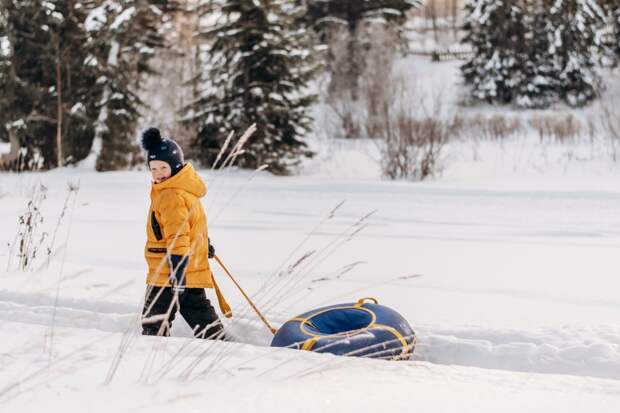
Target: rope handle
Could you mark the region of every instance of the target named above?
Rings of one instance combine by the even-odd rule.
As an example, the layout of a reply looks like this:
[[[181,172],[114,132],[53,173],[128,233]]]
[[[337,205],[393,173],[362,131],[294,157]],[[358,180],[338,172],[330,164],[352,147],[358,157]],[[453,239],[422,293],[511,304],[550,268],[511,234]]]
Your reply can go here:
[[[237,282],[221,260],[217,255],[214,255],[214,258],[216,261],[229,277],[256,313],[273,334],[275,335],[277,331],[276,329],[272,327],[263,315],[258,309],[249,297]]]
[[[363,297],[365,298],[361,298],[357,301],[356,305],[360,306],[364,304],[366,300],[375,302],[374,303],[374,304],[378,304],[378,300],[376,298],[372,297]]]

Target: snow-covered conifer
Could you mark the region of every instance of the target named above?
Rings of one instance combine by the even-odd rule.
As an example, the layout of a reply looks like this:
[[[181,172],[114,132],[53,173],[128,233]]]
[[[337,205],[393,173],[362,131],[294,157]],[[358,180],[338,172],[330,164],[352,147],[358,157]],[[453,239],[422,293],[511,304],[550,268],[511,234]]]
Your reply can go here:
[[[111,170],[126,167],[130,161],[132,153],[138,150],[134,142],[139,114],[139,110],[143,103],[137,95],[146,74],[152,73],[150,62],[156,50],[164,45],[160,31],[165,13],[158,5],[159,1],[133,0],[102,0],[97,7],[91,10],[85,23],[96,51],[95,56],[104,73],[97,81],[102,89],[101,99],[96,124],[96,133],[92,148],[97,170]]]
[[[543,62],[550,65],[557,81],[556,92],[558,96],[571,106],[581,106],[596,98],[600,91],[602,86],[600,77],[596,71],[593,50],[598,41],[596,34],[597,28],[605,23],[605,14],[595,0],[544,0],[546,15],[545,33],[548,44],[548,49]]]
[[[461,69],[466,82],[470,84],[472,96],[476,99],[492,103],[516,103],[522,106],[533,107],[545,105],[548,86],[545,78],[537,78],[537,48],[532,48],[535,36],[533,24],[535,23],[528,11],[526,1],[496,0],[472,0],[466,6],[467,14],[464,27],[466,34],[463,42],[472,46],[474,52],[473,56]]]
[[[10,65],[9,75],[4,80],[7,93],[3,93],[2,126],[5,134],[10,130],[18,141],[24,155],[23,168],[49,167],[78,161],[88,153],[94,132],[94,124],[98,91],[96,80],[100,74],[99,68],[89,63],[88,37],[82,25],[90,2],[84,3],[66,0],[3,0],[3,6],[6,35],[3,48],[8,54],[5,63]]]
[[[157,32],[162,13],[155,5],[163,0],[91,0],[79,2],[72,0],[3,0],[6,37],[2,59],[7,60],[11,68],[4,80],[7,92],[1,103],[6,107],[1,116],[3,131],[0,135],[5,136],[11,131],[25,154],[26,167],[34,168],[33,158],[39,161],[37,166],[48,168],[60,164],[75,163],[89,155],[94,142],[99,156],[97,168],[101,170],[124,166],[135,132],[139,103],[135,93],[140,84],[139,75],[148,71],[148,60],[162,43]]]
[[[185,110],[187,121],[197,126],[196,150],[199,158],[208,165],[213,163],[227,136],[232,131],[240,133],[256,122],[257,130],[245,146],[245,152],[238,157],[237,164],[247,168],[256,168],[267,163],[272,172],[284,174],[304,156],[311,155],[301,138],[310,128],[309,106],[315,98],[306,87],[317,68],[307,33],[292,24],[300,11],[299,7],[286,0],[259,1],[255,0],[215,0],[213,5],[219,14],[218,25],[200,34],[208,43],[208,68],[202,77],[200,98]]]
[[[616,48],[615,46],[615,49],[616,54],[618,57],[619,60],[620,58],[620,3],[616,3],[617,6],[614,11],[612,15],[614,31]]]
[[[511,103],[521,107],[533,108],[545,107],[561,99],[573,106],[583,105],[596,97],[601,88],[600,79],[594,67],[593,48],[596,42],[596,31],[602,21],[603,13],[594,0],[472,0],[466,5],[467,14],[465,26],[466,36],[463,41],[474,48],[474,56],[461,68],[466,82],[470,84],[472,96],[476,99],[494,103]]]
[[[607,26],[603,29],[606,35],[603,40],[605,49],[605,55],[610,57],[616,66],[620,61],[620,2],[617,0],[599,0],[601,6],[607,17]]]
[[[8,10],[3,7],[0,10],[0,88],[4,93],[4,98],[0,100],[0,141],[8,142],[8,132],[5,127],[7,110],[6,107],[7,98],[6,96],[9,91],[8,88],[11,65],[11,44],[8,37]]]

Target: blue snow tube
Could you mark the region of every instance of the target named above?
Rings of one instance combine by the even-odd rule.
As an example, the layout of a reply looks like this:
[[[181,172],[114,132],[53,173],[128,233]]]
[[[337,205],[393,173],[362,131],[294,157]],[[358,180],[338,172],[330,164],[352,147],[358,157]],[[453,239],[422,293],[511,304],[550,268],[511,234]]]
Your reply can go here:
[[[350,303],[330,306],[317,309],[304,313],[284,323],[276,333],[271,343],[271,347],[284,347],[338,355],[379,358],[384,359],[408,359],[413,352],[416,340],[415,334],[408,322],[397,312],[385,306],[379,305],[376,299],[370,298],[363,298],[354,303]],[[375,303],[367,303],[366,300],[371,300]]]

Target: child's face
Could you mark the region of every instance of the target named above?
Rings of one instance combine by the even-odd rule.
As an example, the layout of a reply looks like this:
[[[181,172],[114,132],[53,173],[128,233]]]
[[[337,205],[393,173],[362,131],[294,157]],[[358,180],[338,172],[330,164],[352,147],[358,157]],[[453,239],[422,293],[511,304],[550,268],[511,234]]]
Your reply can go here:
[[[170,165],[166,162],[158,160],[149,161],[149,165],[153,180],[153,182],[157,184],[161,183],[167,179],[171,176],[171,169]]]

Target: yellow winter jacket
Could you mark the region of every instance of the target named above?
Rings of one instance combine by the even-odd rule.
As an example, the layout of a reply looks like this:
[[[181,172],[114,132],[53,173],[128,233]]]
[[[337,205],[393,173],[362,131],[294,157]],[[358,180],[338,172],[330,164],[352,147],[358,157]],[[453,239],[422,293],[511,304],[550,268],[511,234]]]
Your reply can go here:
[[[187,163],[177,174],[158,184],[153,183],[150,196],[151,200],[147,222],[147,241],[145,247],[145,255],[148,266],[147,284],[155,286],[170,286],[168,256],[173,255],[189,256],[189,260],[186,270],[186,288],[215,288],[223,314],[230,312],[230,308],[223,297],[213,277],[208,260],[208,232],[206,216],[200,199],[206,195],[207,190],[206,186],[191,164]]]

